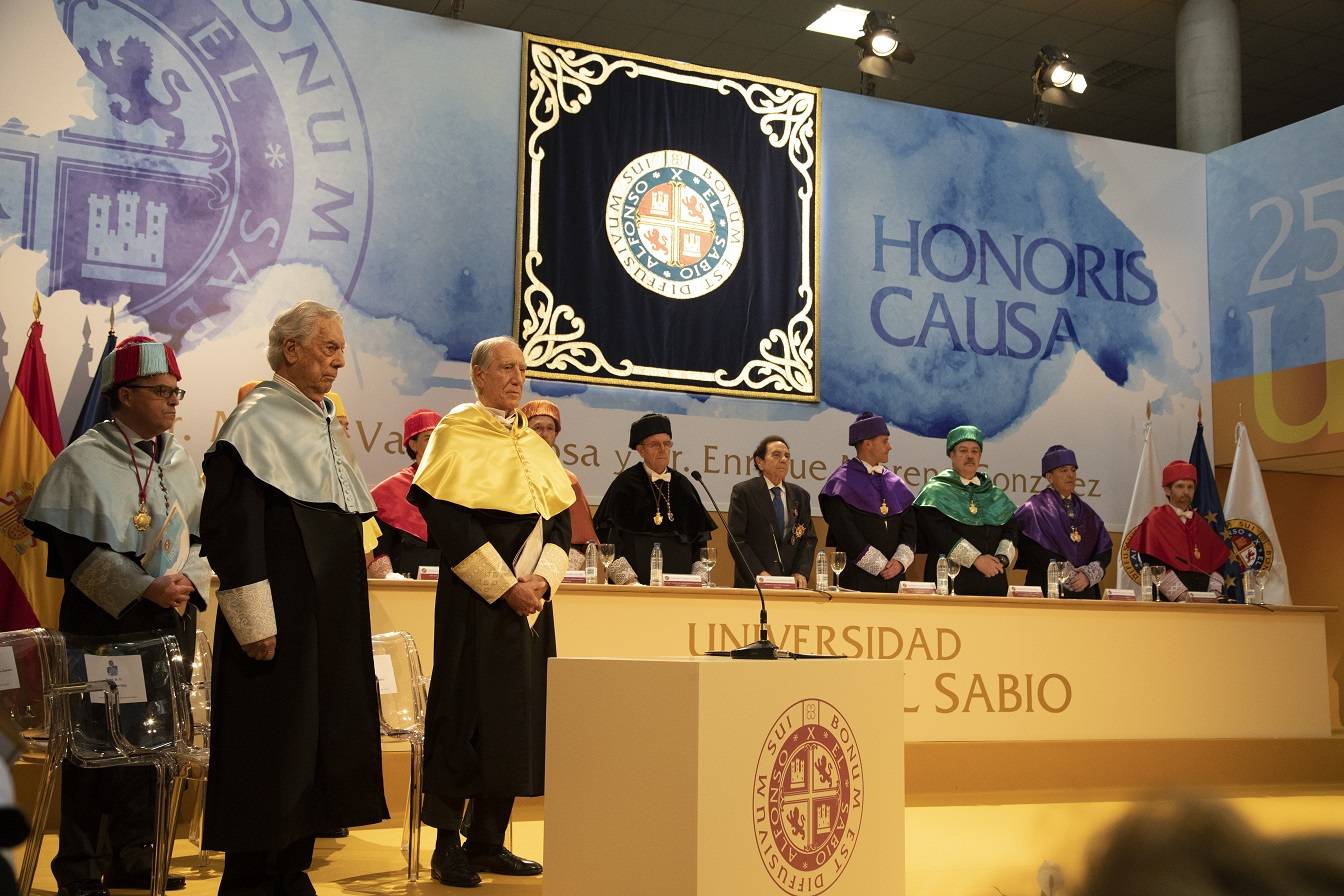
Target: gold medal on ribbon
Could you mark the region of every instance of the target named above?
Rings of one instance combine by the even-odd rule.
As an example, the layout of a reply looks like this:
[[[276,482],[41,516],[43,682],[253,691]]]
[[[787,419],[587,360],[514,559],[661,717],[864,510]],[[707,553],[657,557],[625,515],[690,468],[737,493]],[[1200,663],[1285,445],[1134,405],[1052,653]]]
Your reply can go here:
[[[879,508],[880,514],[884,516],[889,512],[889,507],[884,498],[881,503]]]
[[[1070,538],[1073,542],[1077,543],[1081,542],[1081,536],[1079,532],[1075,529],[1073,529],[1070,534]]]
[[[655,525],[661,525],[663,521],[663,516],[661,511],[656,511],[652,518]]]
[[[152,517],[148,510],[146,502],[142,501],[139,506],[139,510],[132,518],[132,523],[137,531],[144,532],[149,529],[152,521]]]
[[[796,540],[802,538],[806,530],[803,524],[799,523],[793,530],[794,538]]]
[[[978,514],[978,507],[972,498],[969,504],[969,512],[972,514]]]
[[[1200,559],[1201,555],[1199,548],[1195,546],[1193,551],[1194,559]]]

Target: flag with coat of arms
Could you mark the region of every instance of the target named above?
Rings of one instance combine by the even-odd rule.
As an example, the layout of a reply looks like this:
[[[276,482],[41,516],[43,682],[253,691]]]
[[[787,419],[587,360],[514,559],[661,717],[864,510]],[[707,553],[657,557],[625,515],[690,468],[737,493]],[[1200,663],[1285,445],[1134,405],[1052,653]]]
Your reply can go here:
[[[1236,446],[1225,504],[1227,535],[1234,557],[1242,569],[1263,575],[1264,603],[1290,605],[1292,601],[1289,586],[1288,571],[1265,489],[1262,475],[1246,426],[1240,421],[1236,424],[1235,439]]]
[[[62,583],[47,577],[47,544],[36,539],[22,520],[38,484],[64,446],[46,359],[41,340],[40,297],[35,294],[33,302],[34,316],[9,400],[0,423],[0,631],[36,627],[40,622],[55,626]]]

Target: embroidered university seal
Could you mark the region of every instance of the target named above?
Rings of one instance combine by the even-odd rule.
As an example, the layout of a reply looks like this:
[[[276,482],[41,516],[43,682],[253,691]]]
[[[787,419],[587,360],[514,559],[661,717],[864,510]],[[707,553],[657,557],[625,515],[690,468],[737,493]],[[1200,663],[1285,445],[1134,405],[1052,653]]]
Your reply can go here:
[[[772,725],[761,750],[753,786],[753,832],[764,867],[778,886],[787,893],[821,894],[838,880],[852,857],[859,834],[863,804],[862,762],[853,731],[838,709],[824,700],[813,698],[800,701],[787,708]]]
[[[647,290],[672,298],[687,299],[702,297],[722,285],[736,268],[743,249],[743,226],[740,205],[727,179],[705,161],[687,152],[664,150],[645,154],[628,163],[615,179],[607,198],[606,232],[611,246],[626,273]]]
[[[1244,571],[1267,572],[1272,569],[1274,561],[1273,544],[1265,531],[1256,523],[1246,519],[1235,518],[1226,520],[1226,535],[1231,544],[1233,554]]]

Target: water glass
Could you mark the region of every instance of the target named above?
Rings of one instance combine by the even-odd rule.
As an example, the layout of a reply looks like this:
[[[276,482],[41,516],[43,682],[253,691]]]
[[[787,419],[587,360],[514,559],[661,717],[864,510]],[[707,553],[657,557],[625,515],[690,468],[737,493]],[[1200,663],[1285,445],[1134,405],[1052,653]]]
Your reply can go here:
[[[840,574],[847,565],[847,556],[845,552],[841,551],[835,551],[832,558],[831,565],[835,573],[835,578],[833,584],[833,590],[839,591],[841,588],[839,581]]]

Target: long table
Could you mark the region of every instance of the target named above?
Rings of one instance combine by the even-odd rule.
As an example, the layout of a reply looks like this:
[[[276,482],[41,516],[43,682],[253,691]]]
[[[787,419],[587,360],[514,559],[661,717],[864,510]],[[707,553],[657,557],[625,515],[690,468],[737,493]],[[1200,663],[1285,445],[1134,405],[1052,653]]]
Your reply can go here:
[[[1030,742],[1322,738],[1331,736],[1325,618],[1335,608],[1149,603],[893,595],[769,592],[771,631],[778,646],[794,651],[907,661],[904,706],[907,740],[912,743],[961,742]],[[695,656],[755,640],[759,603],[755,593],[747,590],[564,585],[555,601],[559,651],[562,656],[625,657]],[[370,592],[374,631],[407,630],[415,637],[427,668],[432,660],[434,583],[403,581],[372,582]]]

